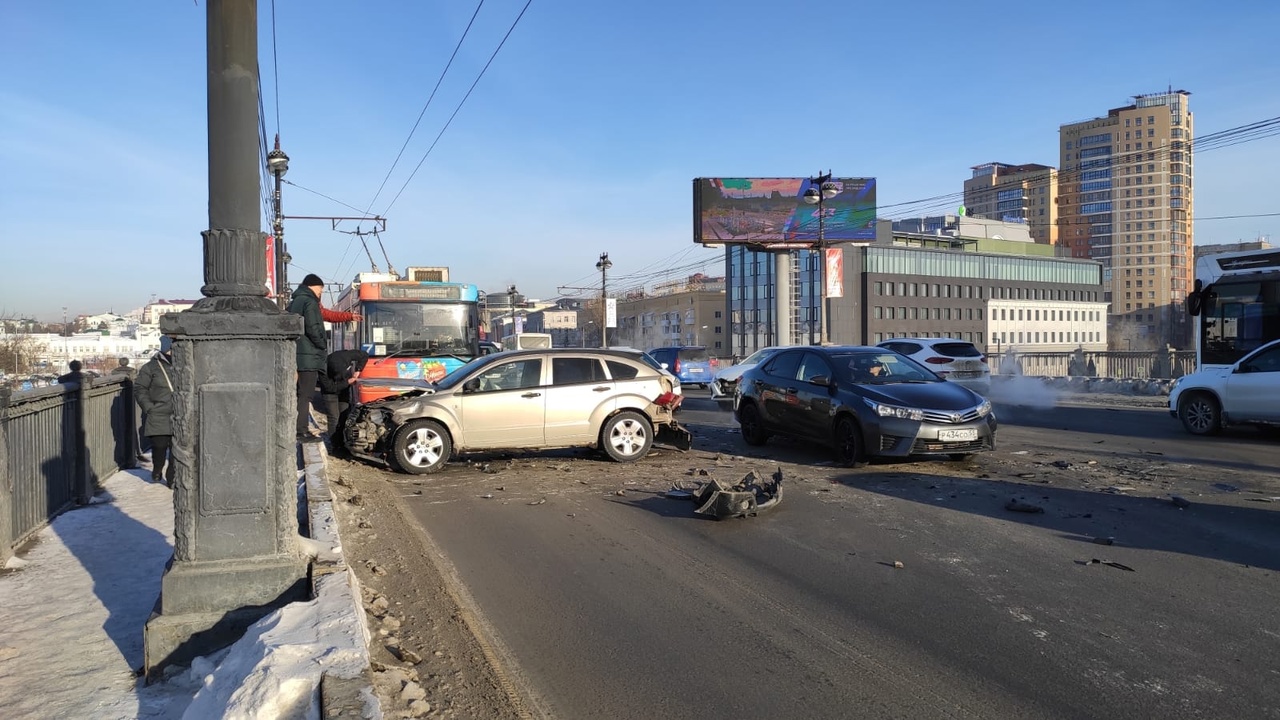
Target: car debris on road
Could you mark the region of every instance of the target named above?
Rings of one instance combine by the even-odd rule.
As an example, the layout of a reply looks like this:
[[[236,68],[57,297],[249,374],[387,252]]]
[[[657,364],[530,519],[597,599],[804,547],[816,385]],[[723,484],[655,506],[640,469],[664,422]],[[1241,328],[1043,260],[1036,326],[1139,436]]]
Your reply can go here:
[[[712,477],[692,490],[680,487],[674,487],[664,495],[672,499],[692,500],[698,505],[694,513],[718,519],[753,516],[776,507],[781,500],[783,475],[780,467],[768,482],[762,482],[755,471],[750,471],[737,483],[732,485]]]

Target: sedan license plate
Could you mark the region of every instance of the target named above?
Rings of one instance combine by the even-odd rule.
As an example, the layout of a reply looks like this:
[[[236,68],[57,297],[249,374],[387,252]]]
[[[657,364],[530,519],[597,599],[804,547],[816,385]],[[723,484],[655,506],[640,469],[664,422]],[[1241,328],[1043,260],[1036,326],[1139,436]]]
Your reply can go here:
[[[974,441],[978,439],[978,432],[977,428],[958,428],[956,429],[942,429],[938,431],[938,440],[947,442]]]

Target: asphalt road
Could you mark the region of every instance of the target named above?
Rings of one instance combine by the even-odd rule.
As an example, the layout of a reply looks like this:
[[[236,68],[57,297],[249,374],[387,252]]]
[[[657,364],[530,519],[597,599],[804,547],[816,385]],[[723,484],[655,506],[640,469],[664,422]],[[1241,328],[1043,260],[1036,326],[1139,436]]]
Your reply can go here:
[[[447,470],[405,501],[442,553],[463,600],[483,623],[508,675],[543,716],[569,718],[790,718],[903,717],[1280,718],[1280,503],[1253,502],[1280,494],[1274,474],[1277,442],[1246,430],[1211,439],[1191,438],[1160,409],[1073,406],[1043,409],[1000,406],[1000,449],[972,463],[875,464],[855,471],[831,466],[814,447],[774,442],[767,449],[789,476],[786,498],[773,513],[719,523],[692,515],[691,505],[638,489],[673,479],[644,477],[652,468],[599,463],[599,480],[560,481]],[[734,444],[731,416],[710,401],[690,397],[681,419],[717,448]],[[1009,513],[1003,503],[1013,495],[1043,507],[1043,514]],[[688,465],[714,462],[706,451],[689,455]],[[498,480],[503,484],[501,502],[484,497]],[[1167,501],[1172,493],[1191,500],[1184,510]]]

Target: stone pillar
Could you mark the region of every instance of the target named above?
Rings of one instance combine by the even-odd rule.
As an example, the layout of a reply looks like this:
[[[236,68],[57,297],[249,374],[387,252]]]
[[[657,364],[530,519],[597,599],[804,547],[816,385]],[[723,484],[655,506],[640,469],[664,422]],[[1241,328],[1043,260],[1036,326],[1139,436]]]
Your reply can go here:
[[[776,320],[775,325],[776,345],[791,345],[793,341],[793,330],[791,322],[793,312],[792,303],[791,268],[791,254],[786,250],[775,253],[774,285],[775,289],[775,312]]]
[[[175,550],[163,576],[158,611],[148,622],[145,634],[145,670],[150,681],[168,664],[183,664],[234,642],[248,626],[279,605],[306,598],[308,565],[298,546],[294,420],[296,411],[295,342],[302,330],[300,317],[283,313],[262,293],[266,280],[265,240],[260,223],[256,0],[207,0],[209,163],[209,230],[204,232],[204,298],[187,311],[162,317],[160,329],[174,340]]]
[[[12,520],[13,508],[13,478],[9,471],[7,440],[8,413],[12,390],[6,386],[0,386],[0,568],[3,568],[12,554],[12,547],[14,536]]]

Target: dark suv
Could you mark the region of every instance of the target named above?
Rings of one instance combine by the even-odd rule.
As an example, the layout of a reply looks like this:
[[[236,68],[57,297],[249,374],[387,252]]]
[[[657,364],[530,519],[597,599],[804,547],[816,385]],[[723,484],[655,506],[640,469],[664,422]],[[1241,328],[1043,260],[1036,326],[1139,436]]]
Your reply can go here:
[[[682,383],[696,385],[705,388],[713,381],[717,363],[708,354],[704,346],[679,346],[677,347],[660,347],[649,351],[649,355],[659,362],[665,364],[667,369],[679,378]]]

